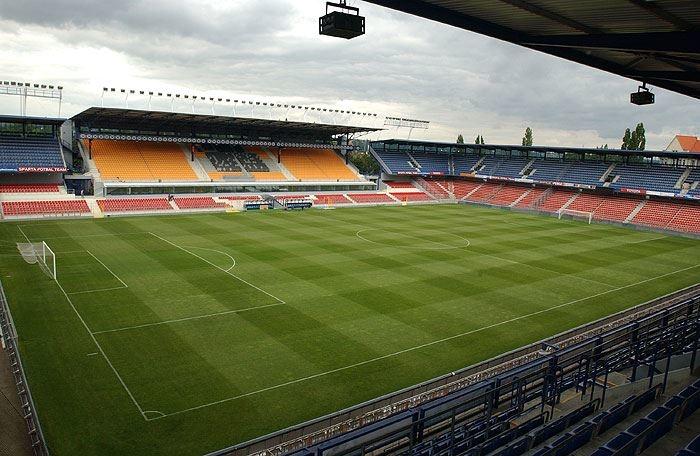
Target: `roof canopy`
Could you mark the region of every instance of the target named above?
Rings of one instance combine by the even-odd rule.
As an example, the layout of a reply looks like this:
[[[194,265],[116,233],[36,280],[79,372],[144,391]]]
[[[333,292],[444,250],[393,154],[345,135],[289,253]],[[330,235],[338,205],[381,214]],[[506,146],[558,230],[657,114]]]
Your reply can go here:
[[[697,153],[669,151],[660,151],[644,150],[646,151],[611,149],[587,148],[564,147],[554,146],[541,146],[537,145],[531,146],[486,144],[482,145],[478,144],[462,144],[442,142],[408,140],[393,139],[373,142],[372,144],[402,144],[414,146],[432,147],[435,148],[435,152],[442,152],[448,149],[458,149],[462,152],[469,148],[472,152],[475,150],[496,150],[534,152],[544,152],[609,155],[633,156],[650,158],[654,157],[665,158],[690,158],[697,159]]]
[[[34,117],[24,116],[0,115],[0,123],[22,124],[43,125],[59,126],[63,124],[68,119],[62,118]]]
[[[503,40],[596,68],[700,99],[700,3],[696,0],[577,0],[573,1],[559,0],[366,0],[373,3]]]
[[[232,135],[253,138],[327,140],[336,135],[375,131],[377,130],[372,128],[310,123],[234,117],[168,112],[92,107],[76,115],[72,119],[78,127],[93,130],[112,130],[169,133],[181,134],[187,136],[210,135]]]

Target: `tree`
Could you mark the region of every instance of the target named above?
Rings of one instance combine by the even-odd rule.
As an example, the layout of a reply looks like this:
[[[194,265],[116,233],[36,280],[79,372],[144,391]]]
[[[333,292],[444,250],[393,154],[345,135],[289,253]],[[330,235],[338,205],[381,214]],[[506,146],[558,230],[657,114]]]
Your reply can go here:
[[[379,174],[380,168],[379,164],[376,160],[370,153],[366,152],[351,152],[349,157],[349,161],[364,175],[375,175]]]
[[[464,139],[462,134],[459,134],[457,138],[457,144],[464,144]]]
[[[631,137],[631,133],[629,128],[628,127],[625,131],[622,142],[621,150],[628,150],[629,148],[630,141]]]
[[[533,144],[533,138],[532,129],[528,126],[525,131],[525,134],[522,140],[522,146],[532,146]]]
[[[476,139],[475,140],[475,144],[479,145],[479,144],[483,145],[484,144],[484,140],[482,135],[477,135]]]
[[[645,136],[645,129],[643,123],[638,123],[633,132],[629,128],[625,130],[625,132],[621,149],[626,150],[645,150],[646,141]]]

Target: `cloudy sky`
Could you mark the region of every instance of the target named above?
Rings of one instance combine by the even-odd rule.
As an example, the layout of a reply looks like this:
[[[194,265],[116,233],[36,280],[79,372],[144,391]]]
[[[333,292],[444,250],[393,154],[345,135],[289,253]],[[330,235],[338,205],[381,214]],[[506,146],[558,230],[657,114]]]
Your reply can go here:
[[[431,130],[413,133],[414,138],[453,141],[460,132],[469,143],[479,133],[490,143],[519,143],[526,125],[533,127],[536,144],[596,147],[605,143],[618,148],[624,129],[643,121],[647,130],[647,149],[664,148],[676,133],[700,135],[700,101],[656,88],[657,104],[640,108],[629,103],[629,93],[637,88],[635,82],[486,37],[353,0],[367,18],[368,34],[350,41],[318,36],[317,20],[324,11],[323,0],[122,0],[118,2],[103,0],[0,0],[0,79],[64,85],[63,115],[72,115],[89,106],[100,105],[103,86],[311,105],[431,120]],[[36,99],[28,104],[29,115],[57,115],[57,105]],[[0,97],[0,114],[19,114],[17,98]],[[260,108],[251,114],[302,120],[300,116],[280,110],[271,113]],[[124,97],[106,97],[104,105],[124,107]],[[146,100],[131,97],[130,108],[146,107]],[[362,119],[316,118],[317,121],[349,121],[362,124]],[[231,114],[231,106],[213,106],[217,114]],[[383,136],[406,137],[408,132],[391,130]],[[211,112],[211,104],[194,105],[197,112]],[[165,100],[152,104],[154,109],[171,109]],[[192,105],[176,105],[175,110],[190,111]],[[249,109],[238,113],[250,116]]]

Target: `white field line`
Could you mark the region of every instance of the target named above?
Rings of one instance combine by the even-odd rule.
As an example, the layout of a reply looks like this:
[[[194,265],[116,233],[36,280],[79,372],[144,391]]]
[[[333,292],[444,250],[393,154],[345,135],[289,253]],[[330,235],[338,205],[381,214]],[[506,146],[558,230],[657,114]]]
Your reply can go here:
[[[109,272],[122,284],[124,288],[128,288],[128,285],[118,276],[106,265],[102,261],[89,251],[86,250],[86,252],[102,265],[105,269]]]
[[[71,295],[74,295],[85,294],[103,292],[121,290],[128,288],[129,287],[120,286],[122,287],[117,287],[98,289],[89,290],[74,292],[70,292],[67,294]]]
[[[203,319],[232,314],[237,314],[266,308],[279,306],[283,304],[279,303],[275,303],[273,304],[234,310],[224,311],[215,313],[200,315],[156,322],[113,329],[98,331],[96,331],[92,334],[101,334],[119,332],[138,329],[182,322]]]
[[[445,342],[525,319],[591,299],[646,283],[700,267],[700,264],[691,266],[634,283],[598,293],[544,309],[461,333],[405,349],[360,362],[282,383],[209,403],[177,411],[154,418],[145,418],[149,420],[156,420],[228,402],[299,383],[372,363]]]
[[[85,321],[75,306],[70,297],[60,283],[56,280],[54,280],[68,302],[70,306],[82,324],[95,345],[102,356],[115,375],[119,382],[122,386],[131,400],[138,410],[144,420],[149,420],[148,419],[143,410],[126,384],[119,373],[109,359],[101,346]],[[28,243],[32,243],[19,225],[18,227],[20,231],[27,241]]]
[[[234,257],[227,253],[214,249],[206,248],[191,246],[185,246],[186,248],[191,249],[195,249],[213,252],[221,254],[228,257],[231,261],[232,259],[232,265],[224,272],[228,272],[233,269],[236,265],[236,261]]]
[[[230,272],[230,268],[226,270],[215,264],[203,257],[158,235],[149,231],[149,234],[163,241],[203,261],[228,275],[271,297],[277,301],[281,304],[286,304],[286,302],[272,294],[256,286],[236,275]]]

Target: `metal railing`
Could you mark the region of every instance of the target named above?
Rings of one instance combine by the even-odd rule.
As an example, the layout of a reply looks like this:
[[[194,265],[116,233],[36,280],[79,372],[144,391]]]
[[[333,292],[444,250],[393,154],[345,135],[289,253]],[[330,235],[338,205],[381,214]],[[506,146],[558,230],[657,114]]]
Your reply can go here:
[[[7,352],[10,363],[10,367],[17,389],[20,402],[21,410],[22,415],[26,423],[31,446],[35,456],[47,456],[50,454],[40,425],[35,406],[26,377],[17,341],[18,341],[17,333],[6,297],[0,281],[0,335],[6,352]]]

